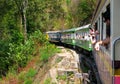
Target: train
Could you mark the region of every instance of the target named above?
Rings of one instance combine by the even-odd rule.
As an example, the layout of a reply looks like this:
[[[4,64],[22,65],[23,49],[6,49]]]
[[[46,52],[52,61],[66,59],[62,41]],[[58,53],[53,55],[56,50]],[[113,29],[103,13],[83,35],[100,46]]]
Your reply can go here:
[[[52,32],[47,32],[49,39],[52,43],[53,41],[55,42],[67,44],[73,46],[73,48],[81,48],[87,51],[92,52],[92,55],[94,58],[97,68],[101,82],[96,84],[120,84],[120,51],[120,33],[119,29],[120,25],[120,9],[119,11],[120,5],[119,6],[120,0],[97,0],[96,8],[93,14],[93,16],[91,20],[90,24],[76,28],[69,29],[67,30]],[[98,34],[97,34],[95,38],[96,38],[96,42],[93,44],[91,40],[90,32],[90,28],[94,28],[92,27],[96,26],[97,30],[100,33]],[[108,36],[107,34],[109,34],[109,41],[107,45],[104,45],[102,44],[103,42]],[[108,29],[107,22],[106,18],[109,18],[109,31]],[[96,49],[97,44],[99,43],[101,42],[102,42],[101,45],[99,44],[99,49]]]
[[[120,49],[120,34],[119,30],[120,24],[119,25],[120,17],[120,11],[118,10],[120,7],[119,2],[120,4],[120,0],[98,0],[95,12],[94,12],[91,23],[92,27],[95,23],[97,23],[97,27],[99,32],[100,32],[98,39],[97,39],[98,41],[106,39],[107,37],[107,32],[109,32],[108,34],[110,34],[109,36],[110,40],[108,46],[100,45],[100,47],[99,51],[97,51],[93,49],[93,55],[95,58],[97,66],[99,72],[100,78],[103,84],[120,84],[120,55],[119,57],[120,53],[119,51]],[[104,19],[109,18],[110,22],[109,23],[109,30],[107,30],[107,21]],[[102,17],[105,16],[105,18]],[[105,14],[107,15],[104,15]]]
[[[72,45],[74,49],[76,47],[82,48],[88,51],[92,51],[92,45],[90,40],[89,31],[90,24],[87,24],[87,25],[76,28],[68,29],[69,30],[57,31],[49,31],[45,33],[48,35],[49,39],[47,39],[51,42],[63,43],[67,45]]]

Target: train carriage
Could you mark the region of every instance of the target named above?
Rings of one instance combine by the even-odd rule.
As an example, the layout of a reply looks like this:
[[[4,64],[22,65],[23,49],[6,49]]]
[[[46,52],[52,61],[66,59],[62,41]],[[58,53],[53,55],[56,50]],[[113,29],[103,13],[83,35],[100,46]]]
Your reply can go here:
[[[99,38],[97,39],[98,41],[103,40],[107,38],[107,30],[108,32],[106,24],[104,21],[105,18],[103,18],[104,15],[102,14],[105,14],[105,12],[110,11],[109,15],[108,16],[106,12],[106,16],[106,17],[110,16],[110,42],[107,47],[104,45],[100,45],[100,49],[96,51],[94,48],[93,52],[96,62],[100,77],[103,84],[120,84],[120,55],[119,57],[120,53],[120,33],[119,29],[120,25],[120,9],[119,11],[120,5],[119,6],[120,0],[98,0],[97,6],[93,16],[91,24],[94,25],[95,23],[99,24],[97,26],[98,30],[100,33]]]
[[[60,42],[61,34],[61,32],[59,31],[50,31],[46,32],[46,38],[51,42]]]
[[[75,33],[74,35],[75,31],[75,28],[71,29],[65,30],[61,32],[61,42],[67,44],[71,44],[69,45],[75,46]]]
[[[89,30],[90,24],[84,26],[77,28],[76,27],[75,33],[76,37],[75,35],[75,40],[76,44],[75,45],[88,51],[92,51],[92,46],[90,37],[89,32]]]

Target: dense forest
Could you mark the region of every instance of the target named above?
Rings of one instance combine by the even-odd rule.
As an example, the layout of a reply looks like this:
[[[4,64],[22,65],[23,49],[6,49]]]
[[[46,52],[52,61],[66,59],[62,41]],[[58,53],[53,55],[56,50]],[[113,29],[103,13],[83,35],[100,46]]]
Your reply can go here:
[[[42,47],[44,47],[40,49],[46,49],[46,51],[49,47],[53,47],[52,50],[55,49],[55,46],[50,44],[49,43],[46,38],[44,34],[44,32],[52,30],[62,30],[75,27],[82,26],[82,25],[90,23],[91,18],[96,4],[96,0],[0,0],[0,47],[0,77],[5,76],[9,70],[13,69],[17,71],[19,67],[23,67],[26,66],[28,60],[32,57],[33,57],[40,52],[38,51],[43,51],[38,49],[38,46]],[[46,62],[47,59],[43,57],[43,58],[40,59]],[[52,55],[52,54],[53,53],[49,54]]]

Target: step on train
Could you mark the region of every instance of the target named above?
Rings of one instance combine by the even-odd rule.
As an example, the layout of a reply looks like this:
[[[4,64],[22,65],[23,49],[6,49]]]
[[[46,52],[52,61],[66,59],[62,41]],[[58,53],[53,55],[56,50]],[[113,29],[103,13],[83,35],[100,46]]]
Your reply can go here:
[[[53,42],[57,42],[66,44],[70,45],[74,48],[80,48],[88,51],[91,52],[97,66],[98,71],[101,82],[96,84],[120,84],[120,4],[119,6],[120,0],[97,0],[97,3],[96,8],[93,14],[92,20],[91,20],[90,24],[76,28],[60,31],[49,31],[45,33],[49,36],[48,37],[49,41]]]

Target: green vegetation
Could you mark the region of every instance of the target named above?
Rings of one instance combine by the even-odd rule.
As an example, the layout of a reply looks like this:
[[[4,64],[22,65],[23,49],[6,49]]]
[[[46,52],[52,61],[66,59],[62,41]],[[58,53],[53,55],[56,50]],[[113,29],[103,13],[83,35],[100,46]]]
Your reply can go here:
[[[41,48],[40,49],[40,60],[45,62],[48,61],[49,57],[53,56],[54,54],[55,53],[59,51],[58,47],[57,49],[55,45],[52,45],[50,44],[45,46]],[[41,51],[42,51],[42,52],[41,53]]]
[[[27,79],[24,83],[25,84],[32,84],[32,80],[31,79]]]
[[[79,25],[84,25],[90,23],[90,21],[92,17],[92,15],[96,5],[96,1],[98,0],[80,0],[80,3],[78,5],[77,15],[79,15],[76,17],[79,17],[79,22],[80,20]]]
[[[70,77],[74,76],[74,72],[70,71],[66,73],[68,74],[67,75]]]
[[[25,84],[32,84],[33,80],[33,78],[36,74],[38,72],[34,69],[30,68],[28,72],[21,72],[18,77],[19,81],[23,81],[24,83]]]
[[[58,57],[55,62],[55,63],[59,63],[63,58],[64,57]]]
[[[64,75],[60,75],[55,78],[59,80],[65,80],[63,81],[67,80],[67,75],[65,73]]]
[[[44,39],[46,39],[44,35],[38,30],[39,31],[36,31],[32,34],[31,34],[24,44],[22,43],[16,43],[12,42],[14,43],[9,43],[8,47],[10,48],[8,48],[9,52],[7,52],[7,58],[3,58],[5,57],[2,58],[6,60],[1,60],[2,64],[5,64],[2,66],[0,66],[1,67],[3,68],[3,71],[8,69],[6,67],[7,65],[9,70],[10,67],[14,68],[12,67],[13,65],[15,70],[16,69],[19,67],[23,67],[26,66],[28,60],[30,60],[32,55],[33,55],[33,52],[37,49],[35,48],[39,45],[36,44],[44,45],[42,44],[46,45],[44,44],[48,41]],[[41,37],[43,38],[38,38]]]
[[[18,75],[18,77],[19,81],[23,81],[21,82],[25,81],[26,77],[25,74],[27,73],[24,71],[22,72]]]
[[[53,84],[51,82],[51,78],[47,78],[44,82],[44,84]]]
[[[35,57],[36,55],[40,55],[40,61],[45,62],[56,52],[58,52],[57,48],[53,45],[49,44],[49,43],[46,39],[44,32],[51,30],[60,30],[75,27],[77,27],[83,24],[87,24],[90,20],[92,13],[94,9],[95,3],[96,0],[80,0],[80,2],[76,0],[0,0],[0,9],[2,9],[0,12],[0,78],[3,76],[7,76],[7,73],[12,72],[16,73],[17,75],[19,71],[18,68],[24,67],[27,65],[28,61]],[[31,79],[27,79],[29,80],[24,83],[26,84],[31,83]]]
[[[37,72],[37,71],[31,68],[32,69],[28,69],[30,70],[26,73],[26,78],[33,77],[34,77]]]

